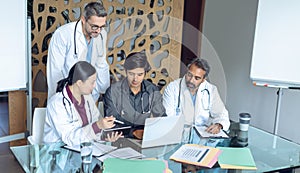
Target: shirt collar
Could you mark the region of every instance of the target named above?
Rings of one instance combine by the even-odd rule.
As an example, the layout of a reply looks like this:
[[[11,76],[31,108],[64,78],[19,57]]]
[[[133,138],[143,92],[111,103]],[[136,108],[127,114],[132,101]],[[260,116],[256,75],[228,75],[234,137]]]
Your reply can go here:
[[[145,86],[144,79],[141,84],[141,89],[136,95],[140,94],[138,93],[142,93],[146,92],[146,87]],[[135,95],[134,94],[131,90],[128,83],[127,78],[126,81],[128,85],[128,90],[131,95]]]
[[[71,91],[69,87],[69,85],[67,85],[66,88],[67,93],[70,99],[73,104],[79,105],[78,101],[76,100]],[[83,95],[81,95],[81,104],[83,104],[85,100],[84,99]]]

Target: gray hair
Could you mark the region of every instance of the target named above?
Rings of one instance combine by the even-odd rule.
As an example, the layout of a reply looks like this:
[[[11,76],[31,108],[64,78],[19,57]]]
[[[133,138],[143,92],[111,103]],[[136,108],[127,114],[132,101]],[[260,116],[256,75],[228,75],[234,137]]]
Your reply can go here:
[[[103,17],[106,17],[107,15],[107,13],[104,7],[102,2],[100,1],[96,1],[98,2],[91,2],[87,4],[84,8],[83,16],[84,16],[87,21],[91,16]]]
[[[207,60],[200,58],[195,58],[188,66],[188,70],[192,64],[193,65],[194,65],[198,67],[199,68],[200,68],[206,72],[204,77],[207,77],[210,71],[210,67],[207,61]]]

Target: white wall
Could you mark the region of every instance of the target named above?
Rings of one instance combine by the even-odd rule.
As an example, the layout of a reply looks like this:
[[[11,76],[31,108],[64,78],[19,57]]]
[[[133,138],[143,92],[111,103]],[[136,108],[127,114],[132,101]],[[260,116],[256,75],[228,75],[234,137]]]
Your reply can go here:
[[[203,34],[210,42],[214,48],[220,59],[224,69],[226,81],[226,96],[224,101],[230,114],[230,119],[237,121],[239,112],[248,112],[252,114],[251,124],[257,127],[273,133],[276,110],[277,94],[277,89],[257,86],[253,86],[250,77],[250,71],[253,41],[254,35],[257,4],[257,0],[206,0],[203,30]],[[293,91],[284,89],[282,99],[281,110],[279,118],[278,135],[285,137],[300,144],[300,135],[296,132],[300,131],[300,91]],[[205,43],[202,48],[202,57],[209,58],[210,52],[205,50]],[[212,66],[212,71],[220,69]],[[217,86],[223,88],[225,86]],[[284,69],[277,68],[284,71]]]
[[[0,7],[0,19],[3,23],[0,29],[0,45],[1,49],[0,54],[0,92],[5,91],[13,91],[23,89],[25,89],[28,81],[27,77],[28,71],[27,73],[28,67],[27,56],[28,50],[26,46],[28,40],[27,35],[27,1],[13,0],[8,1],[4,1]]]

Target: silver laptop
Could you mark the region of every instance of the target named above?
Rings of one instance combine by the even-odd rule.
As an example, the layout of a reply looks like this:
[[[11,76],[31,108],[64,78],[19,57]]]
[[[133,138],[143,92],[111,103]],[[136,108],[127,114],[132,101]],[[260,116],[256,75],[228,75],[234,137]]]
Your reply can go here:
[[[172,144],[176,144],[181,142],[182,135],[184,123],[184,116],[169,116],[167,117],[163,117],[147,118],[145,122],[144,132],[143,137],[141,148],[146,148],[160,146]]]

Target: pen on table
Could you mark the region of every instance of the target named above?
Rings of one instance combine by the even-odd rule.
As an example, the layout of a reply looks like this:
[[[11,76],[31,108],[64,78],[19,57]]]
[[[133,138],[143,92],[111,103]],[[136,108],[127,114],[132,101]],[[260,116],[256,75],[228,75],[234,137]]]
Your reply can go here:
[[[119,120],[115,119],[114,122],[116,122],[120,124],[124,124],[125,123]]]

